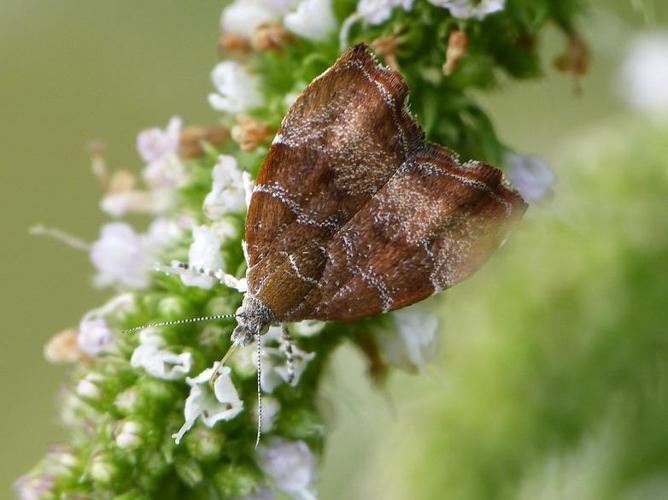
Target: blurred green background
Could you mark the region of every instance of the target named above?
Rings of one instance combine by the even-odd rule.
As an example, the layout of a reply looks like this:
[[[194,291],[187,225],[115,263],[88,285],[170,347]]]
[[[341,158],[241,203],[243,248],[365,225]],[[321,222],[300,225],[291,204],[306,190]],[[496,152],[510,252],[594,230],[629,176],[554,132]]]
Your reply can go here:
[[[547,73],[542,82],[509,83],[491,95],[480,96],[503,140],[520,152],[539,154],[554,167],[560,179],[553,199],[532,210],[507,247],[477,276],[446,295],[441,359],[420,376],[394,375],[387,388],[391,401],[370,387],[361,358],[349,347],[336,354],[323,395],[332,430],[321,479],[322,498],[487,498],[500,493],[529,498],[607,498],[618,471],[627,481],[657,475],[647,491],[668,493],[668,366],[666,340],[668,262],[666,236],[668,225],[668,128],[627,112],[617,94],[616,75],[630,40],[639,32],[668,26],[668,6],[647,2],[595,2],[580,27],[594,54],[590,74],[580,81],[553,71],[549,64],[566,44],[554,30],[543,39]],[[215,62],[221,2],[131,1],[100,2],[5,0],[0,4],[0,98],[2,114],[0,169],[3,239],[1,247],[3,323],[0,350],[0,381],[4,402],[0,416],[0,497],[9,496],[11,482],[35,463],[49,444],[65,437],[56,419],[55,396],[66,370],[45,363],[41,348],[52,334],[77,324],[82,314],[108,295],[91,287],[92,268],[86,256],[49,240],[28,235],[27,229],[37,222],[58,226],[92,242],[105,218],[97,208],[100,190],[90,171],[85,145],[94,138],[105,141],[110,166],[140,168],[134,146],[136,133],[142,128],[165,124],[171,115],[180,114],[187,124],[212,124],[217,116],[206,104],[210,70]],[[607,463],[606,458],[629,454],[630,464]],[[609,407],[617,396],[619,411]]]

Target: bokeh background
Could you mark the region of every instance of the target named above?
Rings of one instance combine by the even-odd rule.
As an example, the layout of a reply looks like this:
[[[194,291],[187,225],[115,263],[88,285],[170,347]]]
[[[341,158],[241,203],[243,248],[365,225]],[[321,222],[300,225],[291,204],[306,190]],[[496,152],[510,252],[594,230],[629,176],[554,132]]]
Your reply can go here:
[[[626,107],[618,76],[633,39],[643,32],[668,29],[668,6],[661,2],[594,2],[579,27],[594,56],[588,76],[578,80],[554,71],[549,63],[565,48],[555,29],[543,38],[546,78],[532,83],[508,82],[495,92],[479,96],[504,141],[520,152],[540,155],[560,177],[553,198],[533,208],[507,247],[476,277],[446,294],[440,357],[419,376],[394,374],[384,394],[370,386],[361,357],[345,346],[335,357],[322,396],[332,430],[321,479],[322,498],[486,498],[510,495],[525,498],[608,498],[621,492],[628,498],[668,498],[668,322],[668,126],[657,117]],[[46,363],[42,346],[55,332],[76,325],[85,311],[99,304],[108,294],[92,288],[89,256],[27,232],[36,222],[59,227],[92,242],[105,218],[97,207],[101,190],[90,169],[86,145],[93,140],[104,140],[109,165],[139,169],[135,133],[148,126],[162,126],[176,113],[189,124],[215,124],[216,114],[208,108],[209,72],[217,60],[218,15],[223,4],[208,0],[192,3],[170,0],[135,2],[3,0],[0,4],[0,168],[2,242],[0,246],[2,325],[0,340],[0,498],[12,496],[11,483],[43,454],[47,445],[65,437],[56,419],[55,396],[66,370]]]

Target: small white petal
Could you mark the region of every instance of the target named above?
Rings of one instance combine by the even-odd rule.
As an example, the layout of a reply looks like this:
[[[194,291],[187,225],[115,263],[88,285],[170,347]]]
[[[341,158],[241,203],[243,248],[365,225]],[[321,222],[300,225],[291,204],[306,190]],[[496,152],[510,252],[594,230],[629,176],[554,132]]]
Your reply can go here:
[[[173,154],[164,157],[159,161],[152,162],[142,171],[142,176],[147,185],[153,190],[168,190],[170,193],[175,189],[182,187],[188,183],[190,178],[185,166],[177,156]]]
[[[220,420],[229,420],[236,417],[243,409],[243,403],[239,398],[238,394],[231,380],[229,367],[223,367],[214,383],[213,393],[209,385],[210,378],[220,365],[217,361],[213,367],[205,370],[196,377],[185,379],[191,387],[191,391],[185,403],[184,412],[185,422],[178,432],[172,436],[178,444],[187,431],[194,425],[197,419],[201,418],[205,425],[212,427]]]
[[[317,335],[326,325],[326,323],[322,321],[312,320],[303,320],[303,321],[291,324],[292,331],[297,335],[303,337],[309,337]]]
[[[169,156],[174,155],[178,152],[182,120],[178,117],[172,117],[167,125],[166,129],[152,128],[141,131],[137,138],[137,149],[141,157],[148,163],[160,162]]]
[[[384,327],[375,332],[380,347],[384,355],[391,364],[407,371],[414,372],[435,356],[437,351],[439,324],[438,318],[429,312],[428,308],[421,303],[392,313],[391,317],[393,321],[393,328]]]
[[[243,174],[249,175],[240,171],[234,157],[226,155],[220,155],[218,161],[212,171],[212,188],[205,198],[203,205],[204,214],[210,219],[216,220],[228,213],[242,211],[245,207],[245,186]]]
[[[118,283],[129,288],[141,289],[147,286],[153,259],[147,251],[139,234],[127,223],[109,223],[102,227],[99,239],[92,244],[91,248],[90,257],[98,272],[96,283],[101,286]]]
[[[192,353],[186,352],[179,354],[168,351],[160,348],[164,346],[164,341],[161,336],[149,329],[140,332],[140,345],[134,350],[130,360],[133,367],[141,367],[148,373],[153,376],[165,380],[178,380],[183,378],[190,372],[192,365]]]
[[[357,7],[357,11],[358,15],[369,23],[369,24],[376,25],[386,21],[391,15],[394,8],[403,7],[406,11],[410,11],[413,4],[413,0],[359,0]]]
[[[504,10],[505,4],[505,0],[427,0],[432,4],[449,10],[450,14],[454,17],[460,19],[465,19],[474,18],[480,20],[490,14]]]
[[[105,351],[113,344],[114,338],[112,332],[104,318],[92,318],[88,319],[84,318],[80,324],[77,336],[77,343],[82,351],[91,356],[97,356]]]
[[[660,115],[668,114],[668,31],[658,31],[639,36],[632,44],[623,64],[620,76],[623,95],[628,104],[637,110]]]
[[[193,269],[198,269],[203,268],[207,270],[215,271],[224,268],[224,262],[220,249],[222,244],[222,240],[210,226],[199,226],[193,228],[193,241],[189,250],[189,266]],[[181,281],[187,286],[196,286],[205,289],[209,289],[215,284],[215,278],[200,275],[193,272],[185,272],[181,274]]]
[[[268,8],[265,3],[257,0],[236,0],[223,10],[221,18],[221,29],[223,33],[232,33],[240,35],[247,38],[251,38],[258,26],[264,23],[277,20],[280,16],[280,13]]]
[[[280,403],[275,397],[262,397],[262,432],[267,433],[272,430],[281,407]],[[258,417],[258,408],[256,403],[253,414],[256,424]]]
[[[333,10],[332,9],[331,0],[303,0],[298,6],[296,11],[285,16],[284,21],[285,27],[289,30],[298,35],[311,40],[324,40],[336,29],[337,25]]]
[[[262,94],[260,92],[258,79],[249,73],[241,64],[231,61],[225,61],[216,65],[213,70],[211,76],[212,81],[218,93],[209,95],[209,103],[215,110],[233,113],[239,113],[245,110],[261,106],[263,102]]]
[[[298,495],[308,498],[313,496],[309,488],[315,480],[316,470],[315,457],[304,441],[291,442],[276,438],[267,446],[263,446],[258,449],[259,464],[264,473],[269,477],[279,490],[290,495]]]

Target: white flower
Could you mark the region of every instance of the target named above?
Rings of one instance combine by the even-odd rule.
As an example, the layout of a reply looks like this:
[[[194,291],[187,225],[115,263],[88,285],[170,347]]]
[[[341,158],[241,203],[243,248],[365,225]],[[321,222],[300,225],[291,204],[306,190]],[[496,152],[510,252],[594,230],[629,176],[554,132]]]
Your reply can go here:
[[[150,227],[147,234],[143,235],[138,233],[127,223],[117,222],[104,225],[101,229],[100,238],[91,245],[90,257],[92,262],[98,271],[95,282],[98,286],[105,286],[117,284],[134,289],[145,288],[149,283],[149,277],[154,262],[162,250],[177,239],[180,234],[177,226],[164,219],[156,219]]]
[[[211,227],[203,225],[194,227],[192,231],[193,235],[193,239],[189,251],[189,265],[192,270],[203,268],[203,269],[216,271],[223,268],[224,263],[220,249],[222,244],[222,240]],[[215,279],[208,276],[203,276],[194,272],[186,272],[181,274],[181,280],[187,286],[196,286],[205,289],[209,289],[215,284]]]
[[[161,349],[164,345],[164,341],[161,336],[150,329],[145,329],[140,332],[140,345],[133,352],[130,362],[133,367],[141,367],[148,373],[153,376],[165,380],[177,380],[181,379],[190,372],[192,365],[192,354],[189,352],[178,354],[165,350]]]
[[[105,351],[114,341],[112,332],[104,318],[98,318],[88,319],[84,318],[80,323],[79,330],[77,337],[77,341],[80,349],[84,352],[92,356],[96,356]]]
[[[128,213],[139,213],[156,214],[163,213],[171,204],[171,198],[160,192],[144,191],[136,190],[108,193],[100,200],[100,209],[113,217],[121,217]]]
[[[143,179],[152,191],[167,191],[171,197],[172,190],[182,187],[189,181],[190,177],[185,166],[177,156],[173,155],[166,158],[161,161],[148,164],[142,173]]]
[[[284,20],[284,24],[287,29],[298,35],[311,40],[321,40],[325,39],[336,29],[337,23],[332,9],[331,0],[303,0],[298,6],[296,11],[285,16]]]
[[[438,341],[439,322],[437,317],[430,313],[425,305],[419,304],[392,313],[391,318],[394,324],[394,328],[386,328],[378,329],[375,333],[378,343],[387,361],[396,366],[407,371],[414,372],[426,362],[434,357]]]
[[[620,76],[623,95],[626,101],[634,108],[640,111],[662,114],[668,113],[668,31],[658,31],[641,35],[633,42],[622,66]]]
[[[219,361],[210,368],[205,370],[194,378],[186,378],[186,382],[191,386],[190,394],[186,400],[184,410],[185,422],[178,432],[172,436],[178,444],[187,431],[193,426],[198,418],[202,419],[203,423],[209,427],[213,427],[219,420],[230,420],[236,417],[243,409],[243,403],[240,399],[230,377],[230,367],[223,367],[215,380],[212,394],[209,382],[213,373],[219,368]]]
[[[53,490],[55,486],[55,479],[49,475],[44,473],[38,474],[33,474],[22,475],[14,484],[19,500],[41,500],[51,498],[56,498]]]
[[[211,78],[217,92],[209,94],[209,103],[215,110],[233,113],[239,113],[248,109],[259,107],[263,102],[262,94],[260,92],[258,79],[249,73],[241,64],[231,61],[225,61],[216,65],[212,71]]]
[[[182,123],[180,118],[175,116],[170,119],[166,129],[152,128],[144,130],[137,135],[137,150],[146,163],[154,163],[161,162],[178,153]]]
[[[315,498],[315,494],[310,490],[310,486],[315,482],[316,472],[316,466],[315,457],[305,442],[301,441],[291,442],[276,438],[271,441],[269,445],[260,447],[257,452],[261,469],[268,476],[278,489],[294,498],[310,499]]]
[[[504,10],[505,4],[505,0],[427,0],[434,5],[448,9],[453,17],[460,19],[465,19],[474,18],[480,20],[490,14]]]
[[[359,0],[357,7],[357,14],[366,21],[374,26],[387,20],[391,15],[393,9],[397,7],[402,7],[407,11],[411,10],[413,4],[413,0]]]
[[[290,372],[287,361],[287,349],[285,344],[279,342],[279,347],[269,347],[267,344],[277,341],[281,336],[281,328],[277,326],[273,326],[269,330],[261,339],[263,344],[261,351],[262,355],[262,362],[261,385],[262,390],[267,393],[272,393],[277,386],[282,383],[287,383],[290,379]],[[310,353],[303,351],[293,344],[292,347],[293,366],[294,372],[292,376],[292,386],[296,386],[308,364],[315,357],[315,353]],[[256,353],[253,349],[253,354],[255,361],[257,365]]]
[[[243,178],[240,170],[234,157],[226,155],[220,155],[217,162],[212,171],[212,188],[205,198],[203,205],[204,214],[210,219],[216,220],[227,213],[242,211],[245,207],[245,198]]]
[[[82,351],[91,356],[96,356],[109,350],[114,341],[114,336],[106,320],[108,316],[114,317],[131,310],[134,306],[134,299],[133,295],[129,293],[125,293],[113,298],[101,307],[90,310],[82,317],[77,335],[77,344]]]
[[[520,155],[512,153],[507,153],[505,160],[508,167],[507,176],[512,185],[517,189],[525,200],[529,202],[536,202],[548,196],[552,191],[552,187],[556,181],[556,176],[553,170],[537,156]]]
[[[221,29],[223,33],[232,33],[240,35],[246,38],[251,38],[256,30],[261,24],[273,21],[278,21],[282,15],[286,14],[296,1],[293,0],[236,0],[223,10],[221,18]]]
[[[145,244],[140,234],[136,233],[132,227],[125,223],[118,222],[106,224],[102,227],[99,239],[92,244],[90,255],[92,262],[99,272],[95,280],[98,286],[104,286],[118,283],[129,288],[139,289],[147,286],[149,281],[149,274],[153,260],[147,251]]]

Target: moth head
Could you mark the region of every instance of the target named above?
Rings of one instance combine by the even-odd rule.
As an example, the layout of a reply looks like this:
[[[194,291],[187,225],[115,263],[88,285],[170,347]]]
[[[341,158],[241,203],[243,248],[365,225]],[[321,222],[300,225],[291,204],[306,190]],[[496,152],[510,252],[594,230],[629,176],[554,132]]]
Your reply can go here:
[[[273,313],[265,304],[250,293],[246,293],[241,305],[236,312],[237,325],[232,334],[232,340],[234,344],[243,346],[249,344],[256,336],[260,336],[266,333],[275,319]]]

